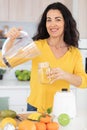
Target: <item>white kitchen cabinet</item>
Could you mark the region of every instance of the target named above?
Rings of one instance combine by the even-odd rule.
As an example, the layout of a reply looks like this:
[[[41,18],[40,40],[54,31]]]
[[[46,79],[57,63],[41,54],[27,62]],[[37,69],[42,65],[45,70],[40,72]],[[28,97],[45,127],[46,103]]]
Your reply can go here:
[[[35,1],[37,2],[30,0],[9,0],[9,21],[33,21],[36,13],[37,13],[39,1]],[[36,6],[37,9],[35,9]],[[34,5],[35,3],[35,7]]]
[[[49,3],[50,4],[54,2],[54,0],[35,0],[37,1],[33,0],[0,0],[0,21],[23,21],[21,22],[26,21],[35,22],[35,21],[37,22],[41,15],[43,11]],[[68,6],[71,11],[72,9],[72,1],[68,0],[67,1],[67,3],[65,0],[61,0],[62,4],[63,3]]]
[[[0,21],[8,21],[8,8],[9,6],[8,5],[9,1],[8,3],[9,0],[0,0]]]
[[[27,107],[27,98],[29,95],[30,91],[29,86],[29,82],[25,82],[15,81],[17,80],[13,81],[15,80],[11,81],[10,80],[6,81],[0,81],[0,97],[8,97],[9,99],[8,103],[9,105],[9,109],[14,110],[17,112],[22,112],[26,111]],[[7,83],[4,83],[5,82]]]
[[[33,4],[32,0],[0,0],[0,21],[33,21],[35,14],[34,16],[33,12],[36,13],[37,13],[37,11],[39,2],[40,1],[36,2],[37,9],[35,11],[34,2]]]
[[[27,97],[27,90],[25,89],[20,89],[22,88],[18,89],[8,89],[2,90],[4,89],[0,90],[0,97],[4,96],[5,97],[9,97],[9,109],[14,110],[17,112],[21,112],[26,111],[27,107],[27,101],[26,103]]]
[[[21,22],[26,21],[26,22],[28,21],[32,22],[33,20],[33,22],[37,21],[41,14],[42,14],[43,6],[43,1],[41,2],[40,0],[36,1],[32,0],[0,0],[0,21],[23,21]]]

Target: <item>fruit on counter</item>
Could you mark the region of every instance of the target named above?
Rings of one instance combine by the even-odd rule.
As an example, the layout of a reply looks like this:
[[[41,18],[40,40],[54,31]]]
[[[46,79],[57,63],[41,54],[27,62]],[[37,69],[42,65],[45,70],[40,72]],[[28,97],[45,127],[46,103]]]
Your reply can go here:
[[[70,122],[70,118],[68,114],[64,113],[60,114],[58,117],[58,122],[61,124],[59,125],[65,126],[69,124]]]
[[[26,119],[26,120],[21,121],[18,126],[18,130],[59,130],[59,124],[56,122],[52,122],[52,121],[48,123],[46,123],[38,121],[39,122],[31,121]]]
[[[59,128],[59,124],[56,122],[51,122],[47,124],[47,130],[58,130]]]
[[[18,126],[18,130],[36,130],[36,126],[34,122],[32,121],[26,120],[24,120],[20,122]]]
[[[40,117],[40,122],[47,123],[52,122],[52,116],[51,116],[47,114],[48,115],[44,115]]]
[[[50,114],[51,114],[52,110],[52,107],[51,107],[47,109],[47,113]]]
[[[35,123],[36,127],[36,130],[46,130],[46,124],[41,122],[37,122]]]
[[[16,128],[17,124],[16,120],[10,117],[7,117],[3,119],[2,120],[0,124],[0,126],[3,130],[4,128],[7,124],[11,124],[12,125]]]
[[[21,71],[20,70],[16,70],[15,72],[15,76],[18,77],[20,75]]]
[[[29,81],[31,76],[31,71],[29,70],[16,70],[15,72],[15,76],[16,76],[18,80],[23,81]]]
[[[38,112],[34,112],[34,113],[29,114],[27,118],[27,119],[36,121],[40,121],[39,120],[42,115],[42,114]]]
[[[23,120],[19,122],[18,123],[16,119],[10,117],[6,117],[8,118],[5,118],[1,121],[0,128],[8,128],[9,127],[10,128],[13,124],[13,127],[17,128],[19,130],[59,130],[59,126],[58,122],[54,122],[51,120],[47,120],[49,119],[45,118],[45,122],[44,120],[32,121],[27,119],[23,119]],[[48,116],[50,115],[46,115],[46,118]],[[43,117],[43,115],[40,116]],[[8,130],[10,130],[9,128]],[[13,128],[12,130],[14,130]]]
[[[9,117],[15,118],[16,116],[16,112],[12,110],[1,110],[0,113],[0,118],[4,118]]]
[[[27,119],[35,121],[39,121],[44,123],[48,123],[51,122],[52,118],[53,117],[47,114],[42,115],[44,114],[37,112],[32,112],[34,113],[29,114],[27,118]]]

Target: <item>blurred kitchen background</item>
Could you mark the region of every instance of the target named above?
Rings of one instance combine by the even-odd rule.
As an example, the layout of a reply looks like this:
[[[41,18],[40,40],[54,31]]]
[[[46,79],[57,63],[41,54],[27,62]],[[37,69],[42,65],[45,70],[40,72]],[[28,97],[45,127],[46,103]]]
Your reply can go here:
[[[83,58],[83,62],[86,73],[87,71],[87,0],[56,0],[58,1],[52,0],[0,0],[0,50],[2,47],[3,43],[6,39],[5,40],[4,34],[12,27],[21,27],[24,31],[28,32],[29,36],[31,37],[35,34],[37,27],[38,22],[43,11],[46,7],[48,4],[59,1],[66,5],[70,10],[72,13],[77,23],[77,26],[80,33],[80,36],[79,47],[82,53]],[[8,82],[12,82],[11,86],[15,86],[15,83],[17,80],[14,74],[15,70],[20,69],[26,69],[31,70],[31,63],[30,61],[26,63],[18,66],[9,71],[7,71],[4,75],[3,81],[0,81],[0,91],[2,90],[3,86],[7,85],[9,86],[11,84]],[[79,107],[83,109],[83,108],[87,109],[87,102],[85,102],[87,98],[87,89],[84,90],[80,89],[77,90],[75,89],[76,94],[78,99]],[[30,83],[27,83],[27,87],[29,84]],[[4,85],[4,80],[6,84]],[[20,84],[23,85],[23,82]]]

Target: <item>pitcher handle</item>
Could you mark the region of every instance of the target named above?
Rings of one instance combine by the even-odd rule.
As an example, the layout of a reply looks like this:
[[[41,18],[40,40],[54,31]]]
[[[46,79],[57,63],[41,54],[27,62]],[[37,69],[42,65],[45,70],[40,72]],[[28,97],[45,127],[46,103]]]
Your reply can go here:
[[[8,37],[4,43],[2,49],[2,56],[4,56],[5,52],[5,47],[8,42],[9,42],[10,38]],[[28,33],[24,31],[20,31],[20,37],[22,38],[29,35],[28,34]]]

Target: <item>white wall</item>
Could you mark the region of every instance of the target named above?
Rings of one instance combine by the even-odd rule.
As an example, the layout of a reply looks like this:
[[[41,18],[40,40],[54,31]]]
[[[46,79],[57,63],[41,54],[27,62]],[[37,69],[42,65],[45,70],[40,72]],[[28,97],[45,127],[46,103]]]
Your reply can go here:
[[[73,0],[73,14],[77,22],[77,25],[80,33],[80,37],[84,39],[87,39],[87,0]]]
[[[77,89],[77,93],[76,97],[77,103],[77,112],[78,114],[80,110],[81,113],[81,111],[85,111],[87,116],[87,88],[85,89]]]

